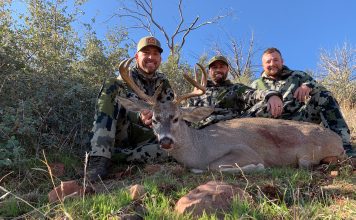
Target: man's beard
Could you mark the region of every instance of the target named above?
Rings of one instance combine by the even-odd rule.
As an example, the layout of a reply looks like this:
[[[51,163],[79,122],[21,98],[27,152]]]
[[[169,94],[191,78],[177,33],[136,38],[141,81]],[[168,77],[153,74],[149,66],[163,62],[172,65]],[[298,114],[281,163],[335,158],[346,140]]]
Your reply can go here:
[[[266,74],[271,77],[274,77],[275,78],[279,76],[283,69],[278,67],[273,67],[275,68],[268,68],[268,71],[266,71]]]
[[[219,84],[223,83],[226,79],[226,75],[224,74],[218,74],[220,75],[216,75],[214,78],[215,83]]]

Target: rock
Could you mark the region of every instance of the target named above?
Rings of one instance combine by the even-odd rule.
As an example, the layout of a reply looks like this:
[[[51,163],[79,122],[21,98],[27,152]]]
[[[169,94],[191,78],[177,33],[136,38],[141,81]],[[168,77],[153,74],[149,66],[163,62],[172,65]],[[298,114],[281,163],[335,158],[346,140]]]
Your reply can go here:
[[[130,195],[132,199],[132,200],[136,200],[141,198],[146,192],[144,188],[144,186],[137,184],[135,185],[130,187],[129,192],[130,190]]]
[[[337,177],[338,175],[338,171],[331,171],[330,174],[331,177]]]
[[[243,200],[247,199],[250,200],[251,198],[249,194],[245,192],[237,186],[230,185],[223,182],[211,181],[207,183],[199,186],[178,200],[175,206],[175,211],[181,214],[191,212],[193,216],[201,216],[204,211],[208,214],[219,212],[228,212],[231,208],[231,204],[234,197],[238,197],[238,199]]]
[[[78,184],[75,180],[73,180],[71,181],[61,182],[61,184],[53,189],[52,191],[48,193],[49,202],[52,203],[58,201],[65,201],[63,200],[67,197],[82,196],[84,191],[83,187]],[[87,188],[86,191],[87,192],[89,193],[93,191],[92,190],[91,188]]]

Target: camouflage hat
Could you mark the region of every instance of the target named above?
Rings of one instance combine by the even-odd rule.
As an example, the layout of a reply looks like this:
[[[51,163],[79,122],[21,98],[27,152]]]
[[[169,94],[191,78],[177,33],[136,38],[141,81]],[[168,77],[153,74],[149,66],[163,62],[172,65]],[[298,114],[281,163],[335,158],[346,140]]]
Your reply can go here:
[[[229,65],[228,62],[227,58],[221,55],[218,55],[213,57],[209,60],[208,64],[208,68],[210,68],[210,65],[216,61],[221,61],[225,63],[227,65]]]
[[[161,45],[160,43],[155,37],[151,36],[147,36],[142,38],[141,38],[137,45],[137,52],[143,49],[144,47],[149,46],[154,46],[158,48],[161,54],[163,51],[162,47],[161,49]]]

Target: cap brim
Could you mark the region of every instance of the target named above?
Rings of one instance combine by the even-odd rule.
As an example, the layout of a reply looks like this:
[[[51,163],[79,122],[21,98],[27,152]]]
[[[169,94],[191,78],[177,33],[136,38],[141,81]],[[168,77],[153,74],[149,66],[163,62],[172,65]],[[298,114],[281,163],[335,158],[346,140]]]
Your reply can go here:
[[[145,45],[145,46],[141,48],[136,52],[140,51],[146,47],[150,46],[155,47],[159,50],[160,53],[164,52],[162,51],[164,50],[156,45]]]

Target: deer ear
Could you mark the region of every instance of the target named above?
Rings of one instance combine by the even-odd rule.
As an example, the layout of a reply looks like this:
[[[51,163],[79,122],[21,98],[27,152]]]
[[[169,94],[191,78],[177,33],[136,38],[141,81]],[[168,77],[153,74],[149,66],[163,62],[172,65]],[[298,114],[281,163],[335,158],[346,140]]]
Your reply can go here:
[[[139,112],[143,109],[149,109],[151,108],[148,104],[141,101],[137,101],[137,99],[135,102],[132,100],[126,98],[120,97],[118,97],[119,100],[121,105],[123,105],[127,110],[135,112]]]
[[[191,122],[198,122],[204,119],[209,116],[213,111],[214,113],[214,109],[210,107],[198,107],[194,108],[182,108],[182,116],[184,120]]]

